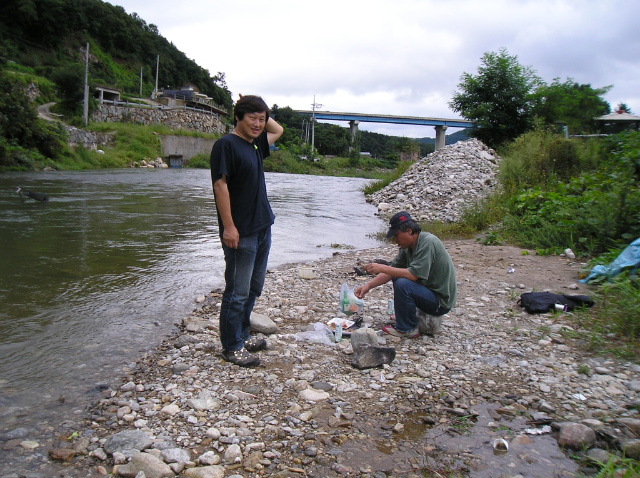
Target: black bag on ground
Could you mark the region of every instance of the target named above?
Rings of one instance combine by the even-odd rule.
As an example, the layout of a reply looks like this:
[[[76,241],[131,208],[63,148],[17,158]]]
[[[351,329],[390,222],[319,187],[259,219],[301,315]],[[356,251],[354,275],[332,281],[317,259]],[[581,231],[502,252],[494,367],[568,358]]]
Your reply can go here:
[[[521,294],[520,298],[517,303],[529,313],[543,313],[548,312],[554,309],[556,304],[564,305],[567,311],[571,311],[577,308],[585,306],[590,307],[594,305],[594,301],[586,295],[574,295],[558,294],[547,292],[531,292]]]

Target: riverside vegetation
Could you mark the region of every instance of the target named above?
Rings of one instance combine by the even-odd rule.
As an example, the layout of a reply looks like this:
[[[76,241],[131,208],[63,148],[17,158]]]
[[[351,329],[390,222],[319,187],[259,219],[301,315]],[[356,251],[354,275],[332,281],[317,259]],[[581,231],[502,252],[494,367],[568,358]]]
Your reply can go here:
[[[139,127],[135,125],[88,125],[100,131],[116,131],[114,145],[102,154],[81,149],[67,150],[64,131],[56,123],[39,121],[31,102],[44,103],[58,100],[59,113],[78,108],[78,95],[83,73],[77,50],[66,46],[73,44],[85,45],[74,34],[85,29],[94,41],[91,47],[92,74],[99,83],[114,85],[130,92],[138,89],[138,65],[143,64],[145,96],[153,89],[154,50],[174,59],[167,83],[178,85],[185,69],[191,81],[229,110],[233,104],[222,73],[211,76],[158,35],[156,25],[148,25],[136,15],[126,15],[123,9],[95,0],[87,1],[82,4],[49,0],[34,3],[38,15],[7,14],[2,21],[2,58],[11,58],[18,63],[3,64],[0,73],[0,111],[13,111],[11,119],[0,115],[0,170],[81,169],[126,167],[130,162],[160,156],[158,135],[168,132],[161,127]],[[490,197],[471,205],[458,222],[427,222],[422,226],[444,239],[455,237],[476,237],[489,247],[509,243],[543,254],[556,254],[569,247],[590,266],[610,263],[630,241],[640,236],[640,133],[623,133],[604,139],[567,140],[540,126],[496,148],[502,159],[499,172],[500,187]],[[637,277],[626,271],[612,281],[598,284],[595,289],[596,307],[573,314],[579,329],[588,330],[588,345],[594,353],[615,355],[635,361],[639,359],[640,298]],[[301,159],[304,150],[284,149],[273,154],[266,166],[270,171],[330,175],[345,174],[379,179],[364,192],[371,193],[401,176],[410,163],[398,163],[358,157]],[[638,462],[614,459],[602,466],[600,476],[637,476],[640,472]],[[564,83],[555,82],[548,88],[566,92],[589,91],[598,96],[602,90],[592,90],[568,81]],[[586,114],[584,108],[577,108],[576,117],[590,122],[596,114]],[[206,167],[209,159],[204,155],[191,161],[192,165]],[[19,1],[7,3],[7,13],[22,5]],[[92,14],[79,14],[81,7],[97,9]],[[44,60],[45,55],[59,63],[53,65]],[[568,119],[546,115],[549,121]],[[123,66],[127,61],[136,67],[127,69]],[[53,6],[69,9],[63,14]],[[119,62],[109,55],[118,52]]]

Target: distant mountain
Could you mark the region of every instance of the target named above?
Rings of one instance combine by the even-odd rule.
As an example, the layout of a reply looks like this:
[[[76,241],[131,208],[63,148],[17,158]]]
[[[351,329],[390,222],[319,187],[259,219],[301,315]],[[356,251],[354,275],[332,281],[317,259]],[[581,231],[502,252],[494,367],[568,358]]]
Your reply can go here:
[[[144,96],[149,97],[154,87],[159,56],[159,87],[178,88],[184,86],[193,86],[229,111],[232,107],[231,94],[227,87],[224,73],[220,72],[213,76],[209,71],[199,66],[159,33],[155,25],[147,23],[135,13],[128,14],[123,8],[98,0],[3,0],[0,4],[0,61],[10,61],[33,69],[37,75],[50,79],[59,78],[63,75],[79,71],[84,72],[86,44],[89,43],[89,73],[92,86],[102,85],[120,89],[125,94],[137,95],[142,88]]]
[[[445,144],[448,145],[454,144],[459,141],[463,141],[470,138],[468,129],[464,129],[445,136]],[[418,138],[415,140],[419,143],[430,144],[435,145],[435,138],[426,137],[424,138]]]

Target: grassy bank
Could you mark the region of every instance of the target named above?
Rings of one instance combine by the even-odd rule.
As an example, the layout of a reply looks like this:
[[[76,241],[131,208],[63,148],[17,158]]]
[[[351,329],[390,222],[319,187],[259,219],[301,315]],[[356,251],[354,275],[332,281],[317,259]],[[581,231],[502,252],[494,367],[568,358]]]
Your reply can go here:
[[[505,243],[536,250],[538,254],[559,254],[568,248],[573,250],[578,260],[585,263],[584,276],[597,264],[606,265],[612,262],[628,244],[640,236],[640,132],[626,133],[605,138],[569,140],[544,130],[527,133],[497,153],[502,157],[499,172],[500,187],[494,195],[477,204],[471,205],[458,223],[430,223],[422,226],[443,238],[480,235],[479,240],[490,246]],[[596,301],[596,307],[574,313],[579,338],[589,350],[599,353],[610,354],[638,362],[640,357],[640,283],[637,276],[627,271],[610,280],[602,280],[592,285],[590,294]]]
[[[491,247],[505,242],[536,250],[538,254],[557,254],[569,247],[575,252],[578,260],[585,263],[584,276],[596,265],[609,265],[630,242],[640,237],[640,132],[626,133],[602,139],[598,138],[569,140],[543,130],[527,133],[498,152],[502,159],[499,171],[500,188],[494,195],[477,204],[471,205],[458,223],[441,223],[423,224],[423,228],[444,238],[479,235],[479,240]],[[565,333],[566,337],[597,355],[611,356],[640,363],[640,277],[628,270],[611,279],[600,279],[585,292],[595,300],[594,307],[575,311],[568,317],[575,327]],[[598,478],[640,477],[640,462],[620,455],[614,451],[606,463],[596,464]],[[592,373],[585,369],[581,373]]]
[[[171,135],[190,136],[216,139],[218,135],[205,134],[193,131],[183,130],[173,130],[161,125],[152,125],[148,126],[125,123],[89,123],[85,129],[100,133],[106,133],[113,136],[112,144],[97,151],[79,147],[72,149],[66,148],[55,160],[32,154],[30,160],[24,167],[14,169],[22,170],[52,168],[58,170],[77,170],[133,167],[143,161],[152,161],[162,156],[160,135]]]

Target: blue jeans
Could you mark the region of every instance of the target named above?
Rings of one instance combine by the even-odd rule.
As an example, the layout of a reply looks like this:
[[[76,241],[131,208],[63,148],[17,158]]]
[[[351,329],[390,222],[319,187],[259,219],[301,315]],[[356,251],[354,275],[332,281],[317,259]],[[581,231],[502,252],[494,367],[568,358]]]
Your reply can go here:
[[[440,306],[437,296],[428,288],[414,281],[403,278],[393,278],[394,300],[394,304],[396,320],[395,328],[401,332],[407,332],[414,329],[418,326],[418,319],[416,315],[417,308],[430,315],[437,316],[446,314],[450,310]]]
[[[231,249],[222,242],[226,265],[225,274],[225,288],[222,299],[219,323],[221,344],[224,350],[231,351],[240,350],[244,345],[244,341],[249,340],[250,316],[257,298],[261,295],[266,275],[268,258],[271,245],[271,227],[253,235],[241,237],[237,249]]]

